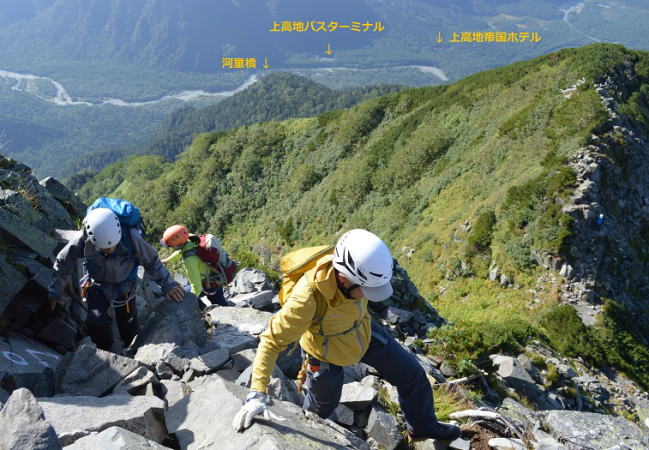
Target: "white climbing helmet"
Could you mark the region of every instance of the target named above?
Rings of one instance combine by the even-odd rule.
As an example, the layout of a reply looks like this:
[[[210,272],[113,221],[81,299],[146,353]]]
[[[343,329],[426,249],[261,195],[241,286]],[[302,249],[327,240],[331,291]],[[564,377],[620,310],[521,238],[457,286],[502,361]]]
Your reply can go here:
[[[96,208],[89,213],[83,220],[83,228],[90,241],[96,248],[103,249],[107,249],[115,246],[121,241],[122,231],[119,221],[115,213],[109,209],[105,208]]]
[[[385,243],[371,232],[361,229],[354,229],[347,232],[340,237],[335,247],[333,264],[335,269],[342,273],[351,281],[359,286],[368,300],[375,302],[383,301],[392,295],[393,291],[390,281],[392,276],[393,259]]]

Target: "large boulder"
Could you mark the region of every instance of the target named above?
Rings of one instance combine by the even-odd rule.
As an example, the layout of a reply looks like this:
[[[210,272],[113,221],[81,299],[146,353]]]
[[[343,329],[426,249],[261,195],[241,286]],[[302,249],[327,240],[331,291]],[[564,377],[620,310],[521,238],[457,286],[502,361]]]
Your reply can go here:
[[[369,416],[368,423],[366,427],[367,435],[375,440],[383,448],[387,450],[392,450],[398,447],[402,440],[402,436],[399,429],[397,421],[393,415],[374,405]]]
[[[649,435],[641,430],[638,426],[622,417],[585,412],[556,410],[556,411],[540,412],[544,428],[555,438],[561,442],[569,442],[578,447],[597,449],[606,449],[621,445],[634,449],[649,448]]]
[[[21,290],[27,282],[29,280],[12,265],[7,262],[4,258],[0,256],[0,280],[3,280],[0,283],[0,315],[8,307],[12,300]]]
[[[272,300],[275,294],[273,290],[265,290],[265,291],[246,293],[230,297],[229,300],[237,307],[242,308],[246,308],[248,307],[258,309],[263,309],[268,307],[272,304]]]
[[[190,368],[195,371],[201,373],[210,373],[217,370],[223,366],[230,358],[229,349],[222,347],[192,359],[190,362]]]
[[[376,389],[360,382],[352,382],[343,385],[340,401],[341,404],[344,404],[353,410],[362,410],[370,407],[375,399],[377,398],[378,393]]]
[[[212,322],[216,327],[229,325],[244,333],[248,333],[253,336],[259,335],[266,327],[270,318],[273,317],[271,313],[249,308],[228,308],[218,307],[213,309],[209,312]]]
[[[232,426],[232,419],[244,403],[248,390],[215,376],[210,381],[199,386],[188,396],[169,409],[166,415],[166,424],[169,432],[175,434],[182,449],[221,448],[226,442],[228,448],[239,449],[275,449],[279,450],[303,448],[317,449],[334,448],[368,448],[365,443],[352,435],[343,431],[332,422],[319,420],[309,420],[299,406],[286,402],[277,401],[270,407],[273,412],[285,418],[285,421],[269,421],[256,417],[251,427],[243,433],[237,433]]]
[[[258,340],[247,332],[239,331],[236,327],[229,325],[220,325],[222,326],[217,326],[210,337],[210,339],[214,344],[228,349],[230,355],[232,355],[246,349],[256,348],[258,344]]]
[[[299,405],[303,405],[303,395],[297,391],[297,388],[293,380],[288,379],[276,365],[272,371],[268,388],[268,393],[273,396],[273,397]],[[249,365],[234,382],[238,385],[248,388],[250,388],[253,369],[253,365]]]
[[[169,448],[123,428],[114,426],[107,429],[99,433],[93,433],[79,439],[72,444],[64,448],[67,450],[95,450],[99,449],[104,450],[161,450]]]
[[[60,449],[61,445],[53,428],[46,420],[43,411],[30,391],[22,388],[14,391],[0,412],[0,449],[36,449],[49,450]]]
[[[6,337],[0,337],[0,380],[3,385],[14,388],[25,387],[37,395],[51,395],[54,390],[53,373],[63,356],[40,343],[28,338],[16,335],[10,335]]]
[[[114,388],[112,394],[117,395],[121,394],[124,395],[128,394],[133,395],[154,395],[154,390],[160,383],[160,381],[156,375],[145,367],[141,366],[121,380]]]
[[[113,426],[118,426],[157,442],[162,442],[167,434],[163,423],[164,411],[164,401],[154,396],[111,395],[106,397],[100,398],[85,396],[63,396],[38,399],[46,418],[52,425],[57,434],[62,445],[66,446],[73,443],[77,440],[94,432],[102,431]]]
[[[200,354],[199,350],[206,343],[208,336],[199,310],[196,296],[186,292],[184,301],[180,302],[165,300],[159,303],[152,311],[147,322],[143,324],[142,329],[132,346],[138,349],[135,355],[135,359],[154,365],[157,361],[151,361],[150,352],[156,353],[156,347],[160,345],[171,346],[180,350],[179,356],[190,359]]]
[[[70,395],[91,396],[100,396],[108,392],[125,377],[140,367],[140,362],[124,357],[87,345],[82,345],[75,354],[64,376],[61,387],[62,392]]]
[[[234,280],[229,284],[229,292],[231,296],[234,296],[242,294],[255,293],[265,291],[272,290],[270,282],[267,276],[261,270],[253,268],[244,268],[237,273]]]
[[[10,236],[16,241],[25,247],[35,252],[43,259],[53,261],[56,242],[42,231],[18,216],[0,207],[0,230]]]
[[[77,195],[72,192],[68,188],[53,177],[47,177],[38,183],[45,188],[53,198],[55,198],[67,211],[70,215],[74,215],[78,217],[84,217],[85,215],[86,207]]]
[[[513,388],[519,393],[524,395],[530,399],[535,399],[542,393],[536,385],[534,381],[518,360],[510,356],[498,355],[491,355],[493,365],[498,367],[497,373],[501,377]]]

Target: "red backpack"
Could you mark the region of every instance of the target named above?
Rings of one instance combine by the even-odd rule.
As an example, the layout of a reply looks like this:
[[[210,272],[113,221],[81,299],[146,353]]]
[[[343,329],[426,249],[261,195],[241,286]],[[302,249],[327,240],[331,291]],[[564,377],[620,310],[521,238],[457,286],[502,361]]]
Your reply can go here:
[[[189,250],[183,253],[183,258],[195,255],[197,256],[208,265],[217,278],[215,281],[220,285],[228,285],[234,278],[237,271],[237,262],[229,257],[218,238],[210,234],[204,234],[199,236],[199,242],[195,249]]]

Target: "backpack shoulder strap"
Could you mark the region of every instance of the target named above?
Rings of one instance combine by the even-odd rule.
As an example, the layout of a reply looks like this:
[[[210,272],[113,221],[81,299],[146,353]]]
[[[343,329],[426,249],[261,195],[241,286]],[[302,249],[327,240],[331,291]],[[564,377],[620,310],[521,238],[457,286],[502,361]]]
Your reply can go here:
[[[184,260],[185,259],[191,256],[197,256],[198,254],[198,249],[195,247],[186,251],[182,252],[182,256]]]

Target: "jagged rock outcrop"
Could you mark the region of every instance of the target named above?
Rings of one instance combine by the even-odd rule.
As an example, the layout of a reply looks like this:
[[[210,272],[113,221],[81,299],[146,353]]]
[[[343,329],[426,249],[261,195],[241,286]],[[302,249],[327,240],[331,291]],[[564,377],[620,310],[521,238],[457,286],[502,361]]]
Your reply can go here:
[[[275,421],[255,420],[251,428],[242,433],[235,432],[232,427],[232,418],[244,402],[248,390],[215,376],[213,381],[200,386],[192,393],[175,404],[166,414],[166,423],[168,430],[176,435],[181,447],[186,449],[220,447],[227,441],[229,448],[246,449],[268,448],[283,449],[308,448],[350,448],[369,449],[367,445],[351,433],[336,427],[333,423],[306,417],[302,409],[294,404],[275,400],[271,410],[286,419],[284,422]]]
[[[567,280],[562,286],[561,298],[574,306],[585,324],[592,325],[600,309],[602,296],[622,304],[626,310],[644,320],[642,312],[646,310],[649,287],[646,276],[649,267],[646,255],[647,214],[649,210],[649,160],[648,156],[649,142],[644,130],[634,125],[618,111],[617,101],[626,96],[638,80],[630,61],[625,68],[594,85],[609,116],[608,129],[591,136],[590,142],[572,156],[570,163],[577,177],[577,186],[568,204],[564,205],[563,210],[574,218],[569,254],[563,255],[558,269]]]
[[[37,401],[29,390],[22,388],[14,391],[0,411],[0,448],[13,449],[54,450],[62,448],[54,429],[45,418],[43,411]]]
[[[30,168],[0,154],[0,243],[0,280],[0,320],[8,324],[9,329],[52,344],[62,351],[72,349],[76,338],[82,334],[84,307],[66,293],[63,305],[56,305],[53,311],[47,300],[47,290],[52,274],[50,269],[56,252],[64,243],[55,233],[55,228],[71,228],[76,220],[80,219],[84,206],[76,196],[61,184],[51,178],[45,185],[50,186],[56,185],[56,197],[32,175]],[[68,203],[76,205],[72,216],[56,198],[65,198]]]
[[[79,439],[72,444],[65,447],[68,450],[94,450],[98,449],[107,450],[145,450],[149,449],[154,450],[158,450],[171,449],[167,447],[120,427],[115,426],[98,433],[93,433]]]
[[[112,395],[101,398],[86,396],[62,396],[47,398],[39,398],[38,401],[44,412],[46,418],[52,425],[62,445],[66,446],[93,432],[98,432],[113,426],[121,427],[159,443],[163,442],[167,434],[164,424],[164,400],[151,396]]]

